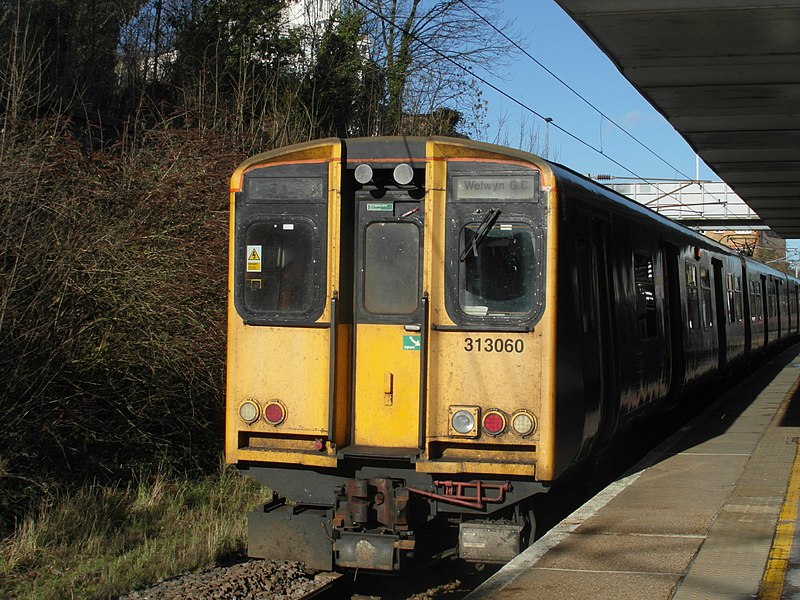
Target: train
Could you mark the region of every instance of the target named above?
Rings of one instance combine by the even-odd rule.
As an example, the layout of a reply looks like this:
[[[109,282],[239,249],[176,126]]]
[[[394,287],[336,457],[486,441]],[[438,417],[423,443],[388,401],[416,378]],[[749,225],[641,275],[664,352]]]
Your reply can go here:
[[[378,137],[319,140],[258,154],[242,163],[231,177],[225,461],[273,490],[273,501],[248,514],[248,555],[306,562],[311,568],[397,572],[450,544],[450,552],[472,563],[504,563],[518,554],[535,535],[534,499],[605,451],[633,428],[694,399],[698,389],[748,365],[753,357],[798,337],[800,280],[754,260],[678,224],[569,169],[526,152],[465,139],[441,137]]]

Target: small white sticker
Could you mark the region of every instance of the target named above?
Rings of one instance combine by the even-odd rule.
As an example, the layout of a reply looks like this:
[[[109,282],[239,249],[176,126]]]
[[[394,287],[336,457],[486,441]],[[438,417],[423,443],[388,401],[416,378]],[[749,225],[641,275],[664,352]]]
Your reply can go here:
[[[294,228],[294,224],[290,223],[286,224],[283,224],[283,229],[286,230],[293,230]]]

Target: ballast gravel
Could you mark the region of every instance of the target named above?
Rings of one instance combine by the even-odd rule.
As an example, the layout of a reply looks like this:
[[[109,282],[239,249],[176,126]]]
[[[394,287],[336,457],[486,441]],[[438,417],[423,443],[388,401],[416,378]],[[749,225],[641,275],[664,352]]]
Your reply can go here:
[[[317,576],[307,573],[300,562],[283,562],[267,560],[250,560],[245,562],[226,567],[218,567],[197,573],[191,573],[164,580],[148,588],[120,597],[120,600],[183,600],[189,598],[196,600],[297,600],[322,587],[331,580],[324,574]]]

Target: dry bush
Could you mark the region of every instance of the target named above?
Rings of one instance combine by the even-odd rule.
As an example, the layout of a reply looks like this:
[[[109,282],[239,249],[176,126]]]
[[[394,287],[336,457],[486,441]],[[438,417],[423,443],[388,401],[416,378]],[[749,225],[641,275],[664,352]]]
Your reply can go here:
[[[19,122],[5,141],[0,176],[0,225],[4,233],[0,246],[0,411],[5,417],[0,442],[0,511],[6,518],[39,501],[42,494],[61,483],[112,480],[163,462],[181,469],[203,469],[215,461],[222,443],[224,343],[227,245],[227,181],[242,155],[230,151],[225,139],[183,131],[156,129],[125,138],[137,141],[102,152],[87,152],[71,137],[63,121]],[[0,524],[6,531],[14,524],[9,521]]]

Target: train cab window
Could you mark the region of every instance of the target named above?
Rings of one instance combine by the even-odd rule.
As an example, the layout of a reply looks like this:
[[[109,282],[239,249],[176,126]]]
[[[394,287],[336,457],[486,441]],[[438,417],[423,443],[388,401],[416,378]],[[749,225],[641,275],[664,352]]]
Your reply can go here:
[[[313,228],[310,223],[303,221],[268,220],[250,224],[245,233],[246,243],[244,301],[248,311],[263,312],[303,313],[310,309],[315,299],[315,282],[312,251],[313,245]]]
[[[702,297],[701,310],[702,323],[704,328],[712,328],[714,324],[713,308],[711,288],[710,272],[707,268],[701,267],[700,270],[700,285]]]
[[[533,228],[525,223],[501,223],[494,226],[485,234],[481,235],[481,223],[474,222],[465,224],[461,237],[461,259],[459,270],[459,306],[464,313],[474,316],[528,314],[533,308],[533,274],[536,261]]]
[[[657,336],[657,321],[655,295],[655,286],[653,260],[652,255],[638,252],[634,254],[634,271],[636,287],[636,304],[639,335],[641,339],[653,338]]]
[[[448,315],[457,327],[483,328],[530,328],[542,314],[544,306],[546,196],[540,192],[539,171],[526,167],[476,161],[448,163],[446,249],[447,257],[445,299]]]
[[[327,199],[327,184],[328,162],[320,161],[300,164],[265,164],[246,171],[241,191],[236,192],[235,201],[233,241],[235,266],[233,276],[235,310],[246,324],[258,326],[273,325],[309,325],[319,320],[325,308],[326,249],[328,204]]]
[[[687,322],[689,330],[693,330],[699,327],[699,308],[698,304],[699,298],[696,266],[687,262],[686,265],[686,279],[687,301]]]
[[[407,315],[417,311],[420,294],[418,276],[421,248],[419,227],[414,222],[384,222],[378,221],[368,225],[365,233],[364,308],[371,313],[389,315]]]

